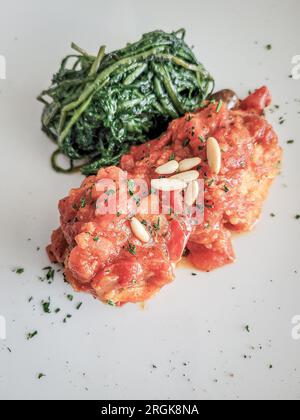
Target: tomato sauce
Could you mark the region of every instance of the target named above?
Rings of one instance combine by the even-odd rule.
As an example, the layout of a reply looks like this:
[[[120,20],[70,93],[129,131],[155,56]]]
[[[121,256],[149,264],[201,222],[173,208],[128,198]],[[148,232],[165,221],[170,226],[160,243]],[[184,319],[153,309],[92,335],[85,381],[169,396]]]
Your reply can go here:
[[[234,261],[235,257],[232,241],[232,231],[239,232],[250,231],[258,219],[271,183],[278,173],[282,152],[275,132],[262,115],[264,108],[270,104],[271,98],[268,89],[263,87],[240,103],[237,109],[230,110],[223,103],[207,103],[205,107],[172,122],[167,131],[159,139],[131,148],[130,153],[122,157],[120,168],[114,167],[100,170],[97,176],[87,178],[80,188],[72,190],[67,198],[60,201],[61,227],[52,234],[52,245],[47,249],[52,260],[64,264],[66,277],[76,290],[87,291],[103,301],[112,305],[141,302],[148,299],[174,279],[174,268],[185,251],[193,265],[200,270],[209,271]],[[194,227],[189,215],[162,214],[156,215],[144,215],[142,211],[149,199],[151,179],[156,178],[155,169],[172,159],[179,161],[191,157],[200,157],[202,162],[197,169],[205,184],[203,216],[204,222]],[[121,189],[120,175],[128,173],[128,178],[145,180],[149,188],[148,194],[139,195],[137,191],[128,191],[128,198],[136,197],[139,203],[138,216],[151,234],[151,241],[144,245],[134,236],[130,228],[130,210],[113,215],[98,215],[96,207],[99,196],[96,186],[101,179],[112,179],[117,186],[115,194]],[[217,176],[212,173],[206,156],[206,141],[210,136],[217,139],[222,151],[222,170]]]
[[[118,192],[120,176],[124,173],[121,169],[113,167],[106,169],[102,169],[97,176],[87,178],[79,189],[72,190],[67,198],[60,201],[59,206],[61,217],[61,227],[53,232],[51,245],[47,250],[53,262],[59,262],[65,265],[65,274],[67,279],[76,290],[90,292],[96,297],[111,305],[121,305],[128,302],[137,303],[148,299],[165,285],[171,282],[174,278],[174,269],[181,257],[186,247],[192,228],[186,219],[180,216],[176,218],[166,215],[160,215],[143,214],[142,210],[147,207],[149,196],[139,198],[141,202],[138,208],[138,215],[151,233],[151,241],[143,245],[133,234],[130,227],[130,219],[129,212],[103,215],[99,216],[96,209],[97,201],[100,194],[96,187],[98,181],[110,179],[115,181]],[[131,198],[132,190],[127,197]]]

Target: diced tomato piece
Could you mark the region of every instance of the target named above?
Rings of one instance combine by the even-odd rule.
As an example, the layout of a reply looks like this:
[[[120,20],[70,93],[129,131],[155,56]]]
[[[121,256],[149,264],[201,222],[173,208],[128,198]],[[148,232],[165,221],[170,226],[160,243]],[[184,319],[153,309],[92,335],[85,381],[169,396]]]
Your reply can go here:
[[[224,231],[219,237],[217,241],[213,243],[211,247],[204,246],[204,245],[191,242],[187,245],[190,253],[188,258],[197,269],[204,271],[211,271],[231,263],[235,261],[235,255],[231,239],[231,236],[228,231]]]
[[[241,102],[241,108],[245,110],[249,110],[259,112],[257,113],[262,114],[265,109],[266,108],[271,104],[272,100],[272,98],[269,89],[265,86],[256,91]]]
[[[168,248],[170,259],[174,264],[177,264],[181,259],[185,249],[187,243],[188,237],[188,236],[184,231],[182,227],[179,222],[180,221],[174,220],[173,220],[170,225],[169,230],[170,228],[170,235],[168,243]]]

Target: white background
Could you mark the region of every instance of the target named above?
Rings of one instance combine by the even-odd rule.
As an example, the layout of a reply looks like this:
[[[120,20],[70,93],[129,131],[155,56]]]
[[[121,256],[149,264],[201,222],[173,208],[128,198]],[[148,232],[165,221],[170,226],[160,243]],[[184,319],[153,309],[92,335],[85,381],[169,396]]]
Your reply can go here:
[[[296,0],[209,1],[139,0],[96,0],[8,1],[0,0],[0,53],[7,59],[7,80],[0,80],[0,224],[0,314],[7,318],[7,341],[0,341],[0,399],[94,398],[157,399],[300,399],[300,341],[291,340],[292,318],[300,312],[300,276],[299,269],[300,222],[293,217],[300,212],[299,117],[300,81],[290,80],[292,56],[300,54],[300,2]],[[280,105],[280,110],[270,115],[285,150],[283,173],[277,181],[266,204],[263,219],[253,233],[236,238],[237,263],[210,274],[200,274],[192,278],[190,269],[179,269],[176,282],[166,288],[142,310],[139,306],[128,306],[119,310],[102,305],[88,296],[77,295],[71,304],[64,294],[72,292],[58,274],[52,286],[40,282],[41,269],[48,263],[44,248],[49,241],[50,233],[58,224],[57,201],[68,193],[68,189],[79,184],[81,176],[60,176],[50,169],[48,158],[54,147],[40,131],[41,106],[34,99],[42,89],[46,88],[62,57],[70,51],[71,40],[94,53],[104,42],[110,50],[139,38],[142,33],[155,29],[173,30],[186,27],[188,44],[195,44],[196,53],[216,78],[218,88],[231,87],[242,97],[250,90],[267,83],[273,93],[274,103]],[[44,315],[39,302],[50,296],[54,306],[63,309],[59,315]],[[29,342],[24,335],[35,330],[39,331],[38,336]],[[17,266],[25,267],[25,273],[19,276],[11,271]],[[66,325],[61,321],[67,312],[73,315]],[[80,312],[73,309],[78,301],[84,302]],[[280,126],[278,121],[283,114],[287,120]],[[295,139],[295,145],[286,145],[287,139]],[[46,374],[45,378],[37,380],[38,373]],[[264,47],[272,43],[271,52]],[[31,295],[34,302],[26,302]],[[244,331],[247,324],[251,333]]]

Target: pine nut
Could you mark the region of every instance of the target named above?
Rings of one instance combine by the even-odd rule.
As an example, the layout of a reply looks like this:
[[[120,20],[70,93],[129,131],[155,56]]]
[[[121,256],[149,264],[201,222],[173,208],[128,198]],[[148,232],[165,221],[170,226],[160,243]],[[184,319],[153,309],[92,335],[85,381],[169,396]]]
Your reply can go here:
[[[131,221],[131,229],[133,233],[136,237],[139,240],[144,243],[148,243],[150,240],[150,235],[143,224],[136,218],[134,216]]]
[[[194,182],[189,183],[185,196],[185,204],[190,207],[192,207],[196,201],[198,197],[199,193],[199,185],[197,181],[192,181]]]
[[[171,177],[170,179],[177,180],[181,180],[187,183],[197,180],[199,177],[199,172],[195,170],[191,171],[190,171],[179,173]]]
[[[179,166],[179,163],[175,160],[171,160],[173,161],[170,161],[165,164],[158,167],[155,172],[160,175],[170,175],[174,173],[178,170]]]
[[[186,159],[179,162],[179,172],[185,172],[190,170],[194,168],[200,164],[201,163],[201,159],[197,157],[194,158]]]
[[[217,174],[217,176],[220,172],[222,163],[222,158],[220,146],[218,142],[215,138],[212,137],[207,140],[207,157],[209,165],[213,173]]]
[[[184,181],[179,179],[164,178],[162,179],[155,179],[151,181],[151,186],[156,190],[167,192],[176,191],[186,189],[187,185]]]

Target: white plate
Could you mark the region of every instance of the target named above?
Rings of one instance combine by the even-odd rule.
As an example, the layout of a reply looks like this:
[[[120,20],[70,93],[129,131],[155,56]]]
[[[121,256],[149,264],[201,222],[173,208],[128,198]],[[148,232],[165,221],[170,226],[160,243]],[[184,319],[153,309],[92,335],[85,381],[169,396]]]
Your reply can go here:
[[[90,0],[80,5],[71,0],[34,1],[1,0],[0,54],[5,56],[7,65],[7,80],[0,80],[1,204],[0,274],[1,278],[0,311],[7,323],[7,341],[0,341],[0,399],[22,398],[163,399],[276,399],[299,398],[300,341],[292,340],[292,318],[300,313],[300,281],[299,268],[300,222],[293,217],[300,212],[299,140],[300,81],[290,79],[292,57],[300,54],[299,0],[208,1],[193,0],[109,1]],[[158,28],[170,30],[187,27],[188,42],[194,44],[197,54],[216,78],[218,88],[231,87],[244,97],[250,90],[267,83],[273,93],[274,103],[280,105],[279,110],[268,116],[278,132],[285,151],[283,174],[277,179],[266,204],[262,220],[253,233],[241,236],[234,241],[238,258],[235,264],[210,274],[200,274],[193,278],[189,269],[179,269],[176,282],[166,288],[142,310],[139,306],[128,306],[120,310],[105,306],[84,295],[76,295],[73,303],[64,296],[72,291],[57,274],[52,286],[38,281],[41,270],[48,262],[44,249],[48,242],[51,230],[58,225],[57,201],[72,187],[80,184],[81,176],[61,176],[51,170],[47,160],[54,147],[40,131],[41,107],[34,97],[47,86],[61,59],[69,50],[69,44],[73,40],[94,53],[103,42],[112,50],[150,30]],[[57,315],[43,315],[39,301],[48,297],[63,311]],[[27,342],[25,334],[38,329],[38,336]],[[11,270],[19,266],[26,268],[24,275],[17,275]],[[65,325],[62,320],[67,313],[74,315]],[[83,305],[79,312],[75,310],[76,303],[82,301]],[[277,124],[283,114],[286,120],[284,125]],[[286,145],[287,139],[295,139],[295,145]],[[45,378],[37,380],[38,373],[46,374]],[[35,299],[30,303],[26,302],[31,295]],[[272,43],[272,51],[264,48]]]

